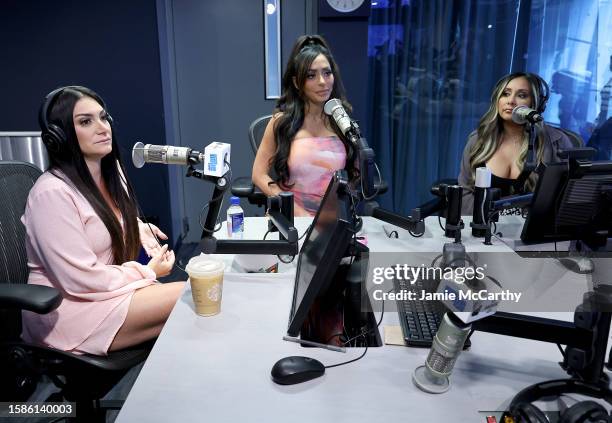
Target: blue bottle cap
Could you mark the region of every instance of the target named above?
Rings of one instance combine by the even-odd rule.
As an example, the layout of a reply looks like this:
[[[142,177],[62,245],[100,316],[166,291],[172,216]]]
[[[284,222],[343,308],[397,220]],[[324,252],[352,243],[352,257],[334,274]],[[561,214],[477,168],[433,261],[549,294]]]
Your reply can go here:
[[[230,204],[233,205],[240,205],[240,201],[239,197],[233,196],[231,196],[230,199]]]

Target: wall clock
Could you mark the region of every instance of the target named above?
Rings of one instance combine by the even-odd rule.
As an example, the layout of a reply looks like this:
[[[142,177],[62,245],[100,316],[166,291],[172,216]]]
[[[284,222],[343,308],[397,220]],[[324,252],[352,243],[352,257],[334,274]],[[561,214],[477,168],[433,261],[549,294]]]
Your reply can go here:
[[[341,13],[348,13],[352,12],[356,10],[363,4],[365,0],[326,0],[330,7],[337,11]]]
[[[370,0],[319,0],[319,18],[351,18],[368,17],[370,12]]]

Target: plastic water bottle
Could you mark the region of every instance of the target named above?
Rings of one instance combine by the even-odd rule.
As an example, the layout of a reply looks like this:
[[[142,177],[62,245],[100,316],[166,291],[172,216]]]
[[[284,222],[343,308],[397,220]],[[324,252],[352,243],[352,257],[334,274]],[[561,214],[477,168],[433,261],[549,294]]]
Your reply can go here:
[[[243,210],[240,205],[240,198],[233,196],[230,199],[230,206],[227,210],[227,225],[228,237],[231,239],[243,239],[244,227],[244,214]]]

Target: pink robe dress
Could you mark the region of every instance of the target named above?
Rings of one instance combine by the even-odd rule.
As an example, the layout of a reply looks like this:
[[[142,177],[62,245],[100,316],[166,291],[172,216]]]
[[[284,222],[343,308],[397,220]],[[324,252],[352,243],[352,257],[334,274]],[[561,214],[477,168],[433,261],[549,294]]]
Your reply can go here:
[[[156,283],[156,275],[152,269],[136,262],[128,262],[121,265],[111,265],[112,257],[110,234],[87,200],[74,187],[47,172],[39,178],[29,194],[22,221],[26,228],[26,247],[30,272],[28,283],[55,287],[62,293],[63,301],[57,309],[46,315],[23,311],[23,336],[26,341],[40,343],[60,350],[101,355],[106,355],[114,337],[125,321],[132,296],[137,289]]]

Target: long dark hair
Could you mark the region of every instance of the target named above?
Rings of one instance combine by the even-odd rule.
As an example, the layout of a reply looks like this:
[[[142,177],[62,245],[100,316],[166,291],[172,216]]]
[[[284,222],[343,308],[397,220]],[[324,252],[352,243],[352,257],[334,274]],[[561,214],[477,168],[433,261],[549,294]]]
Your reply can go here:
[[[296,134],[303,125],[305,116],[305,100],[302,94],[312,62],[321,54],[325,56],[329,63],[334,77],[334,83],[330,97],[340,99],[348,113],[352,112],[352,107],[347,101],[338,66],[331,53],[328,44],[320,35],[305,35],[298,38],[292,50],[282,81],[282,94],[277,102],[275,112],[281,114],[275,122],[274,133],[276,144],[276,150],[270,164],[274,171],[277,183],[287,186],[290,176],[288,161],[291,143]],[[332,129],[343,143],[347,153],[346,168],[350,179],[356,179],[358,173],[354,166],[355,152],[351,144],[342,133],[333,119],[329,119]]]
[[[111,237],[113,260],[114,264],[120,264],[137,258],[140,246],[137,217],[137,205],[134,190],[126,176],[126,172],[121,159],[119,146],[113,129],[112,134],[112,152],[101,160],[101,174],[112,200],[120,211],[124,225],[123,229],[113,210],[109,206],[96,185],[88,168],[78,142],[73,120],[74,107],[78,100],[84,97],[90,97],[102,106],[106,112],[105,103],[97,93],[85,87],[70,86],[63,89],[57,94],[49,106],[47,117],[48,123],[57,125],[64,131],[66,138],[60,150],[47,148],[50,161],[49,171],[55,176],[65,180],[64,175],[70,181],[66,181],[80,192],[103,222]]]

